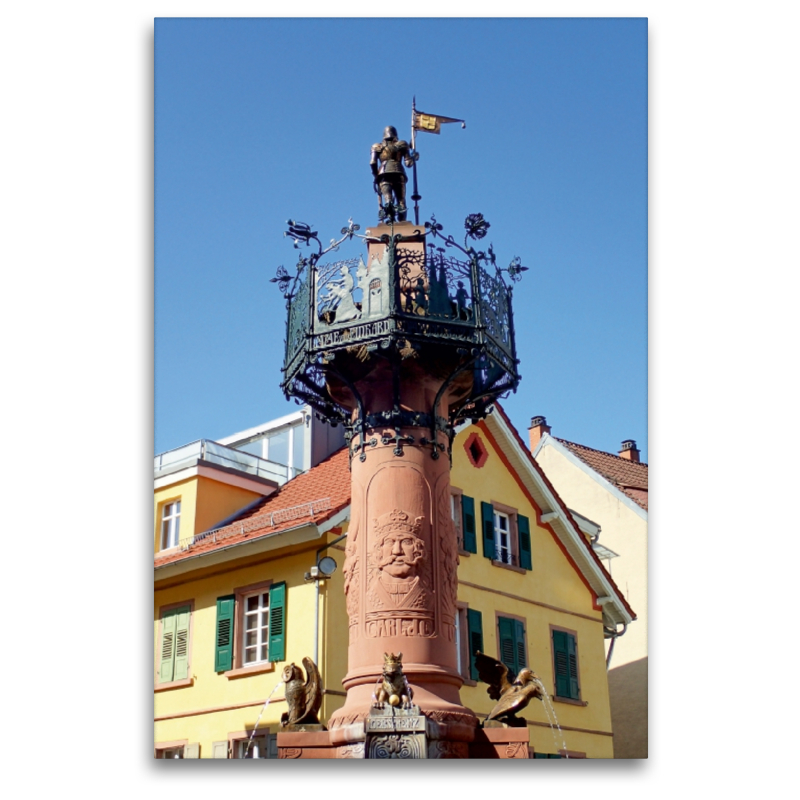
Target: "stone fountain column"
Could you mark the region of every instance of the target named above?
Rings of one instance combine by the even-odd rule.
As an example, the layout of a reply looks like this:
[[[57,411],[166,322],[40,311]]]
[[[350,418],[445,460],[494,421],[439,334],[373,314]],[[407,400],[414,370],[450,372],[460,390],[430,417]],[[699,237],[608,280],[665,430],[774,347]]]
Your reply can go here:
[[[456,532],[451,516],[449,451],[453,419],[467,407],[477,418],[485,415],[489,399],[517,385],[509,291],[488,255],[458,247],[470,261],[450,264],[449,285],[444,258],[425,257],[425,235],[437,235],[438,225],[425,232],[408,222],[376,226],[367,231],[368,257],[356,273],[362,298],[356,304],[350,267],[334,264],[319,272],[315,258],[302,260],[294,284],[283,270],[276,280],[285,282],[288,310],[285,392],[313,403],[327,418],[348,418],[351,473],[351,513],[343,572],[349,625],[345,704],[329,718],[326,732],[280,732],[278,742],[280,758],[527,758],[527,729],[482,729],[475,714],[461,703],[455,629],[458,556]],[[398,658],[413,695],[410,707],[374,707],[387,655]],[[308,225],[289,223],[292,236],[317,239]],[[336,297],[339,305],[321,304]],[[353,227],[341,231],[352,236]]]
[[[437,431],[434,449],[429,428],[421,424],[399,427],[370,426],[351,461],[351,514],[344,567],[346,601],[349,620],[348,672],[343,682],[348,695],[345,704],[329,721],[332,742],[346,747],[363,742],[386,654],[402,654],[403,671],[413,691],[413,702],[428,721],[429,754],[466,757],[478,723],[476,716],[461,704],[458,691],[464,681],[458,672],[455,630],[458,558],[456,532],[451,518],[449,441],[446,431]],[[353,382],[363,400],[363,413],[368,420],[390,417],[397,401],[408,422],[410,412],[417,412],[419,420],[430,420],[436,396],[454,367],[444,350],[416,351],[393,363],[380,357]],[[445,416],[451,394],[446,391],[439,401],[438,415]],[[381,258],[385,245],[371,242],[369,257]],[[333,384],[330,392],[345,405],[347,392]],[[403,242],[405,248],[424,247],[422,241]]]

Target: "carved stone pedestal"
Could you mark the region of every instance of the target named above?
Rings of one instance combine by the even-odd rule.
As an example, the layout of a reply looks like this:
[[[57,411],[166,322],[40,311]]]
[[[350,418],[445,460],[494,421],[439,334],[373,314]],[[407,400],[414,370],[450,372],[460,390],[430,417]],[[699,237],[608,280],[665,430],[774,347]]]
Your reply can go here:
[[[386,759],[491,759],[528,758],[528,728],[489,727],[485,728],[470,728],[466,725],[462,731],[454,731],[452,726],[443,726],[421,713],[418,707],[407,709],[373,709],[363,722],[333,731],[316,731],[312,732],[282,731],[277,736],[279,759],[327,758]],[[463,738],[451,738],[454,733],[460,733]]]
[[[529,758],[529,752],[528,747],[529,735],[527,727],[489,727],[479,729],[473,742],[470,747],[469,759],[490,759]]]

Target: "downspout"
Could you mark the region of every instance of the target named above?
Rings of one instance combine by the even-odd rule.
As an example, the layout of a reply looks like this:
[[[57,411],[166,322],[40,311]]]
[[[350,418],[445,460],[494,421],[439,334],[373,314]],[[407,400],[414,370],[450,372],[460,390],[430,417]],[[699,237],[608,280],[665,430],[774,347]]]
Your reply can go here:
[[[315,578],[315,618],[314,641],[314,662],[320,670],[318,657],[319,627],[319,608],[320,580],[319,572]],[[346,533],[331,542],[316,550],[315,566],[319,568],[320,556],[325,550],[346,538],[348,534]]]
[[[608,670],[613,652],[616,639],[623,635],[627,629],[627,623],[623,622],[623,629],[620,631],[614,631],[609,633],[609,638],[611,638],[611,642],[608,653],[606,659],[606,666],[607,670]],[[609,631],[609,628],[604,630]]]

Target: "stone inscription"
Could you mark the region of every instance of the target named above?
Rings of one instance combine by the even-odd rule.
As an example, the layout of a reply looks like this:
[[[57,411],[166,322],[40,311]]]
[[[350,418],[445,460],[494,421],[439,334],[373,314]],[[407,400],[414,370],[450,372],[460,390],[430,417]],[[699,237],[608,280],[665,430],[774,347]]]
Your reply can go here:
[[[393,637],[397,636],[410,637],[424,637],[429,638],[435,635],[434,625],[432,618],[417,618],[407,619],[392,617],[374,619],[367,619],[366,632],[368,637]]]
[[[379,731],[415,731],[424,732],[426,722],[425,718],[421,716],[409,717],[388,717],[382,717],[368,718],[366,721],[366,732]]]

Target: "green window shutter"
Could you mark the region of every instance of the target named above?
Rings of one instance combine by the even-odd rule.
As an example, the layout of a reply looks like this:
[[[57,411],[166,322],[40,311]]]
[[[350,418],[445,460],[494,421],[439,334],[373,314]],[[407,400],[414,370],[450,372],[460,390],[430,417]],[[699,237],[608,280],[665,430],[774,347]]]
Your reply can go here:
[[[462,495],[461,501],[462,509],[462,525],[464,545],[464,549],[468,552],[473,553],[477,553],[477,544],[475,522],[475,503],[473,498]]]
[[[576,645],[575,637],[563,631],[553,631],[553,644],[555,668],[556,690],[556,696],[574,699],[580,699],[580,692],[577,677],[577,668]]]
[[[159,683],[172,682],[174,674],[176,617],[174,610],[164,614],[161,621],[161,644],[160,646],[161,658],[159,670]]]
[[[518,620],[514,620],[515,648],[517,670],[517,674],[521,670],[527,666],[527,662],[525,648],[525,632],[523,623]]]
[[[515,636],[515,620],[499,616],[498,621],[499,634],[498,657],[508,668],[512,672],[516,675],[518,671],[517,666]]]
[[[491,559],[495,559],[494,524],[494,515],[492,503],[481,502],[482,527],[483,535],[483,552],[485,557]]]
[[[216,644],[215,653],[215,672],[221,672],[231,670],[233,666],[234,623],[235,603],[235,595],[217,598]]]
[[[580,699],[580,690],[577,678],[578,674],[577,665],[576,641],[574,636],[567,634],[568,656],[569,675],[570,687],[570,697],[573,699]]]
[[[285,612],[286,600],[286,585],[284,581],[272,585],[270,589],[270,615],[269,638],[269,661],[285,661],[285,634],[286,616]]]
[[[479,677],[477,669],[475,665],[475,652],[483,652],[482,615],[480,611],[469,608],[467,610],[470,678],[477,681]]]
[[[175,662],[173,680],[182,680],[187,678],[189,673],[189,654],[188,649],[190,618],[190,606],[185,606],[175,610],[176,625],[175,630]]]
[[[518,514],[517,518],[519,551],[520,557],[520,565],[523,569],[532,570],[532,557],[529,518]]]

